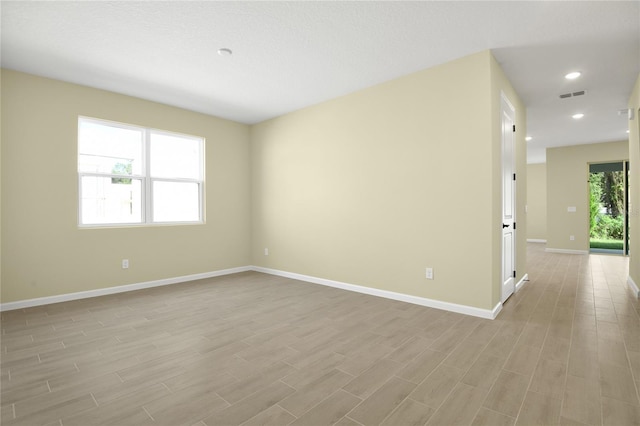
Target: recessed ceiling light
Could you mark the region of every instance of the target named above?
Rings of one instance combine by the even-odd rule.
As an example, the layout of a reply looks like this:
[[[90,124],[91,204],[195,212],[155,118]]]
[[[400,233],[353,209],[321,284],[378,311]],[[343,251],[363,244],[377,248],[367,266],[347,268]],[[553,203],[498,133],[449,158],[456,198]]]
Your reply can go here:
[[[584,117],[584,114],[582,113],[578,113],[573,115],[572,114],[572,118],[578,120]]]
[[[628,130],[626,130],[626,133],[628,134],[631,132]]]
[[[565,78],[569,80],[573,80],[579,77],[580,77],[581,73],[577,71],[573,71],[575,72],[571,72],[565,75]]]
[[[530,136],[526,136],[525,139],[527,141],[531,141],[532,139],[532,137]]]
[[[231,49],[227,48],[221,48],[219,49],[218,50],[218,55],[223,56],[231,56],[233,52],[232,51]]]

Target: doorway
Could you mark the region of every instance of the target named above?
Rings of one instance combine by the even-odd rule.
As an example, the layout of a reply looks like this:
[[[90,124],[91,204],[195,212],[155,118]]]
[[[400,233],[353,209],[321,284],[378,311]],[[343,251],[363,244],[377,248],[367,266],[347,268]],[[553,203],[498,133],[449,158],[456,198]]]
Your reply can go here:
[[[589,199],[590,221],[589,235],[590,239],[590,252],[597,253],[628,255],[629,251],[628,213],[629,177],[629,161],[620,161],[616,162],[589,164]]]

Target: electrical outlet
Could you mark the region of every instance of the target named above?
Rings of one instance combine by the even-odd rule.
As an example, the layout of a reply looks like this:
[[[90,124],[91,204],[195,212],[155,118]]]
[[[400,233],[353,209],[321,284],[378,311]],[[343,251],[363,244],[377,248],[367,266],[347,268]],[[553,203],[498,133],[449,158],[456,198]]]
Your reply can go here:
[[[569,239],[571,240],[569,241],[574,241],[575,240],[575,236],[574,235],[570,235]]]
[[[432,280],[434,279],[434,275],[433,268],[429,267],[427,267],[426,270],[426,279]]]
[[[264,255],[267,256],[269,255],[269,250],[268,248],[264,248]]]
[[[122,269],[128,269],[129,267],[129,260],[127,259],[123,259],[122,262]]]

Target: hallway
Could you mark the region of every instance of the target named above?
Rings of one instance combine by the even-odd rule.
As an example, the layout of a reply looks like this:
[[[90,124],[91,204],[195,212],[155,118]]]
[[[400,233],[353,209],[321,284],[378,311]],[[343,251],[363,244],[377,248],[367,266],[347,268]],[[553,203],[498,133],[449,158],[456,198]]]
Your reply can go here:
[[[522,327],[522,333],[516,343],[508,340],[502,343],[507,346],[515,344],[503,369],[530,377],[527,394],[518,417],[518,424],[554,424],[560,415],[560,424],[640,424],[640,409],[638,395],[640,385],[640,301],[633,298],[626,282],[628,274],[628,257],[606,255],[569,255],[545,253],[544,244],[528,243],[528,270],[531,281],[507,303],[497,320],[505,323],[517,333]]]

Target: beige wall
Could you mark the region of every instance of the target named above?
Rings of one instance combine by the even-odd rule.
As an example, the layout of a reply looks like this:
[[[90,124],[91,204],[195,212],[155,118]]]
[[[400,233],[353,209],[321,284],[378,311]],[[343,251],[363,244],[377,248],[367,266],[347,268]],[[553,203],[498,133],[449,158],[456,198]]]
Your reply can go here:
[[[1,100],[3,96],[2,87],[2,75],[4,69],[0,68],[0,303],[2,300],[1,292],[2,286],[2,242],[1,244],[2,238],[2,181],[2,137],[3,133],[1,129],[2,129],[3,116],[2,115],[2,104]]]
[[[547,240],[547,187],[546,164],[542,163],[540,164],[531,164],[527,165],[527,239],[540,240]]]
[[[547,149],[546,155],[547,161],[547,249],[578,251],[589,251],[589,210],[588,163],[628,160],[629,156],[629,145],[627,141],[573,146]],[[567,211],[567,207],[576,207],[576,212],[572,213]],[[571,235],[575,237],[574,241],[569,240]]]
[[[4,70],[2,74],[2,303],[207,272],[251,264],[485,309],[493,309],[500,299],[501,242],[500,99],[502,91],[517,109],[516,141],[518,249],[518,279],[525,273],[526,195],[525,110],[491,53],[486,51],[250,127],[205,115],[108,92]],[[91,229],[77,228],[77,115],[89,116],[203,136],[207,139],[207,221],[206,225]],[[435,281],[423,278],[427,266],[435,269]],[[121,270],[120,260],[128,257],[131,269]]]
[[[524,143],[524,109],[489,51],[476,54],[252,126],[252,259],[254,265],[491,310],[499,302],[500,244],[500,89],[505,90],[518,111],[518,120],[523,126],[517,143]],[[425,280],[426,266],[434,267],[435,280]],[[518,199],[519,212],[524,207],[523,190]],[[519,150],[518,168],[527,160]],[[526,262],[523,252],[518,262]],[[269,248],[269,256],[263,254],[264,248]]]
[[[629,100],[629,108],[634,111],[634,119],[629,122],[629,149],[630,171],[631,175],[630,180],[630,217],[629,221],[630,229],[630,252],[629,273],[631,278],[637,286],[640,286],[640,73]]]
[[[249,264],[250,241],[249,132],[248,126],[172,107],[112,93],[11,71],[2,70],[2,282],[1,301],[7,302],[208,272]],[[206,137],[206,225],[94,229],[77,229],[77,122],[78,114]],[[122,270],[120,261],[124,258],[130,259],[130,269]]]

